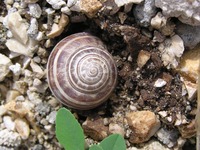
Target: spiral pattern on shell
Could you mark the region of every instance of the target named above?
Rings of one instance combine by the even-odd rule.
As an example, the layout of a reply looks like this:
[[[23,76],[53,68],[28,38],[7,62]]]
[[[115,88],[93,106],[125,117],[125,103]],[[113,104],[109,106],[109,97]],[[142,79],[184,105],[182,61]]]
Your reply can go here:
[[[47,66],[48,73],[47,74],[47,79],[51,90],[54,95],[59,101],[68,106],[72,108],[84,110],[91,109],[101,104],[108,99],[110,95],[114,89],[116,85],[117,77],[117,69],[114,61],[112,57],[107,50],[105,46],[100,39],[87,33],[83,32],[84,33],[77,33],[69,36],[60,41],[54,48],[49,58]]]

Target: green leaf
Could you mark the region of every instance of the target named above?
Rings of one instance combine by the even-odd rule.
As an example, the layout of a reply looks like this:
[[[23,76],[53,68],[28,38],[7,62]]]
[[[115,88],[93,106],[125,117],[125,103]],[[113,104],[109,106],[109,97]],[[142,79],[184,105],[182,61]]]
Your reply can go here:
[[[85,145],[84,135],[83,131],[80,125],[76,119],[75,118],[73,114],[68,110],[64,108],[62,108],[58,110],[56,118],[56,136],[61,145],[66,149],[64,150],[84,150],[84,143]]]
[[[98,145],[92,145],[89,150],[103,150],[102,147],[101,147]]]
[[[104,141],[101,141],[100,145],[103,149],[104,150],[126,150],[126,146],[124,138],[120,135],[118,134],[113,134],[111,135],[103,140]]]

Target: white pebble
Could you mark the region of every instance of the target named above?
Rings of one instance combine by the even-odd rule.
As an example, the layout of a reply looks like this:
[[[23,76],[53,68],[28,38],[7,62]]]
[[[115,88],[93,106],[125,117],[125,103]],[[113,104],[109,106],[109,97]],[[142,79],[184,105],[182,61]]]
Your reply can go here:
[[[2,54],[0,54],[0,81],[3,81],[7,74],[8,74],[10,70],[9,71],[9,66],[12,65],[11,60],[6,56]]]
[[[22,68],[21,70],[21,65],[18,63],[17,63],[14,65],[9,66],[9,68],[13,73],[15,76],[19,76],[21,74]]]
[[[15,123],[14,122],[10,116],[4,116],[3,118],[3,122],[5,126],[8,130],[10,130],[14,131],[15,127]]]
[[[36,18],[40,18],[40,17],[42,13],[41,7],[37,4],[30,4],[28,5],[29,9],[29,12],[31,16]]]
[[[160,78],[159,79],[158,78],[154,84],[154,87],[161,87],[165,86],[167,82],[164,80]]]
[[[29,126],[25,120],[18,118],[15,120],[16,128],[17,132],[19,133],[22,139],[28,139],[30,133],[30,129]]]

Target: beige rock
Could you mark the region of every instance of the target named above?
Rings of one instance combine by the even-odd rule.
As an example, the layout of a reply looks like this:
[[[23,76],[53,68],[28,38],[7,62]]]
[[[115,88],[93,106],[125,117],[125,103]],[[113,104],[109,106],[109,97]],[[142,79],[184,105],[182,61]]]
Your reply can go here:
[[[183,77],[190,81],[194,83],[196,83],[198,78],[199,63],[200,57],[200,46],[197,46],[197,47],[184,53],[181,60],[179,65],[177,69],[181,74]]]
[[[45,74],[41,67],[32,60],[31,61],[30,65],[32,69],[32,70],[35,75],[35,77],[38,77],[36,78],[41,79],[44,75]]]
[[[8,73],[9,73],[10,69],[9,71],[9,66],[13,64],[12,63],[10,59],[6,56],[2,54],[0,54],[0,81],[3,81]]]
[[[14,131],[15,127],[15,124],[12,118],[13,117],[8,116],[4,116],[3,119],[4,126],[9,130],[10,130]]]
[[[5,103],[5,108],[9,111],[16,113],[22,117],[23,117],[29,113],[30,111],[29,107],[25,105],[24,101],[23,103],[19,102],[11,101],[9,102],[6,104]]]
[[[39,0],[24,0],[25,3],[32,3],[30,4],[35,3]]]
[[[90,18],[94,17],[95,15],[98,11],[99,10],[102,8],[102,5],[100,1],[96,0],[81,0],[80,3],[80,10],[84,13]]]
[[[9,90],[8,92],[7,90],[6,98],[6,102],[9,102],[15,100],[16,97],[20,95],[21,95],[19,91],[15,90]]]
[[[141,50],[139,53],[137,60],[137,65],[141,68],[145,65],[150,58],[151,55],[150,54],[148,51]]]
[[[178,126],[178,128],[180,132],[182,137],[185,138],[190,138],[196,135],[195,120],[192,120],[189,124],[185,124],[185,125]]]
[[[183,81],[183,82],[187,91],[189,101],[190,100],[192,100],[197,97],[197,84],[191,82],[186,80]]]
[[[22,54],[26,56],[32,57],[34,53],[35,52],[37,47],[36,45],[36,41],[32,39],[29,38],[28,42],[25,44],[20,43],[17,39],[13,38],[9,39],[8,39],[5,44],[6,44],[6,45],[10,51],[20,54]]]
[[[128,124],[129,126],[132,131],[129,141],[132,143],[141,143],[149,140],[151,136],[153,136],[160,127],[160,121],[159,121],[154,113],[149,111],[138,111],[136,112],[131,112],[126,115],[126,120],[127,118]]]
[[[7,19],[7,23],[8,27],[12,33],[14,38],[18,40],[24,44],[26,44],[28,42],[27,27],[25,24],[25,23],[20,15],[18,11],[17,12],[11,13],[8,14]]]
[[[119,134],[123,136],[125,135],[125,133],[124,128],[119,125],[114,123],[110,123],[109,126],[109,132],[112,134]]]
[[[20,81],[15,81],[13,85],[13,89],[18,91],[22,94],[26,94],[25,93],[27,89],[27,83],[25,81],[19,80]]]
[[[23,20],[18,11],[17,12],[9,13],[4,21],[6,26],[8,27],[12,34],[11,38],[6,41],[6,43],[5,43],[9,50],[16,53],[25,55],[31,57],[32,57],[37,47],[36,42],[36,41],[28,37],[27,28],[27,23]]]
[[[46,82],[44,83],[40,80],[37,78],[35,78],[33,82],[33,86],[35,87],[37,92],[42,93],[44,93],[48,87],[48,84]]]
[[[106,137],[108,136],[108,127],[104,125],[104,122],[102,118],[98,117],[96,118],[87,118],[87,119],[82,125],[85,135],[89,136],[93,139],[98,141],[102,140]]]
[[[69,21],[69,17],[67,15],[63,14],[62,14],[58,24],[54,23],[50,32],[50,33],[47,34],[47,35],[49,38],[53,38],[58,36],[63,32],[64,28],[68,25]]]
[[[154,86],[155,87],[159,88],[164,86],[168,83],[166,81],[160,78],[159,78],[155,81]]]
[[[15,127],[18,133],[20,134],[21,138],[25,140],[26,138],[27,140],[30,134],[30,129],[28,123],[23,119],[17,118],[15,121]]]

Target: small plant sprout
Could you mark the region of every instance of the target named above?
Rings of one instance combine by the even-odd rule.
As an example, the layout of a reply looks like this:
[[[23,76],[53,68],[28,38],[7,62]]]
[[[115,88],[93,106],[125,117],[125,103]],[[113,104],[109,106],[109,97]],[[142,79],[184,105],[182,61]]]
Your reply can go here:
[[[70,111],[65,108],[62,108],[58,110],[56,118],[56,136],[61,145],[66,149],[64,150],[126,150],[125,140],[124,139],[121,135],[117,134],[113,134],[101,141],[99,145],[93,145],[88,148],[89,149],[85,148],[85,142],[83,130],[81,126],[78,122],[74,116]]]

